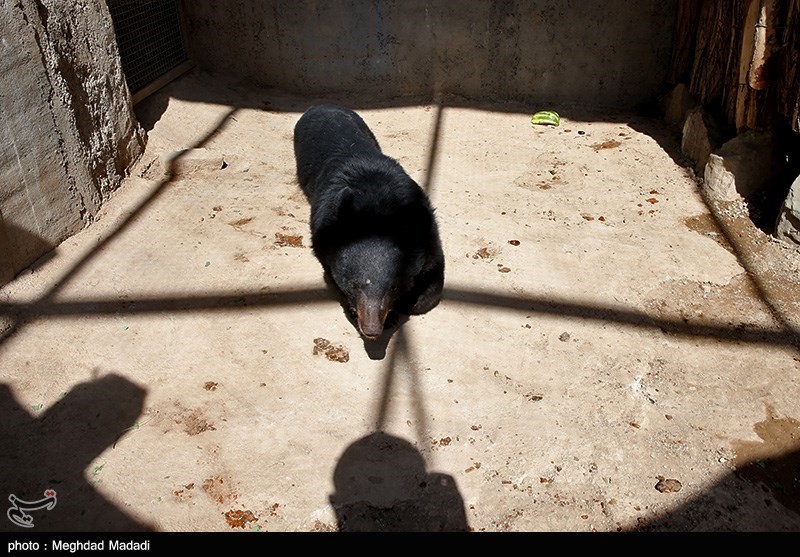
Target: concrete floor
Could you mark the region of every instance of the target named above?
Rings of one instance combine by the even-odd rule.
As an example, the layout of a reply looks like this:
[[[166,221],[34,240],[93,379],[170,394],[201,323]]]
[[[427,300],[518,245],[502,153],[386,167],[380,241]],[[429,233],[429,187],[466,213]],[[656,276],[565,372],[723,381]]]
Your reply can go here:
[[[750,223],[743,204],[706,205],[690,172],[680,165],[676,136],[659,121],[627,114],[601,114],[572,107],[486,106],[455,98],[436,103],[374,105],[338,98],[360,112],[381,143],[429,193],[437,211],[447,262],[444,300],[431,313],[413,318],[366,346],[323,281],[321,268],[308,245],[308,207],[293,178],[292,127],[311,100],[189,75],[136,107],[150,134],[146,154],[93,224],[58,247],[53,254],[0,290],[1,451],[3,494],[34,501],[49,487],[58,493],[54,509],[31,511],[36,530],[293,531],[370,530],[580,531],[677,530],[800,530],[800,385],[798,251],[773,241]],[[529,114],[544,108],[560,110],[562,122],[558,128],[533,127]],[[1,530],[21,530],[4,519]]]

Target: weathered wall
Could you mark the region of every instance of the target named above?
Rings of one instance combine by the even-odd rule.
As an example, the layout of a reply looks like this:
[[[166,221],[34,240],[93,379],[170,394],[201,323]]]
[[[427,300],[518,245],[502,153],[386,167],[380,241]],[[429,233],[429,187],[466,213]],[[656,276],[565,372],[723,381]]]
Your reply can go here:
[[[400,96],[429,96],[439,91],[485,100],[530,100],[546,103],[570,103],[627,108],[661,91],[670,57],[676,0],[456,0],[243,0],[220,2],[209,0],[184,0],[183,5],[191,56],[202,70],[236,75],[266,85],[313,94],[360,91],[384,100]]]
[[[0,0],[0,284],[5,282],[61,241],[90,222],[102,203],[117,186],[131,163],[141,154],[143,138],[132,112],[129,95],[119,61],[113,28],[104,0]]]

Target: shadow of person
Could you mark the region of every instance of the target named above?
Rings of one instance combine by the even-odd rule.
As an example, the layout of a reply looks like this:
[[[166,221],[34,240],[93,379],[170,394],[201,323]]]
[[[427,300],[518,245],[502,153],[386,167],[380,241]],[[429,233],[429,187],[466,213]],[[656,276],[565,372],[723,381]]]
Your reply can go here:
[[[7,518],[0,517],[0,531],[30,532],[49,531],[60,532],[81,531],[85,532],[108,531],[150,531],[154,528],[129,516],[101,494],[87,479],[86,470],[96,458],[119,439],[125,430],[131,427],[142,412],[146,391],[121,376],[110,374],[76,386],[40,417],[31,416],[15,398],[8,385],[0,384],[0,500],[6,502],[2,509]],[[33,527],[19,527],[20,520],[12,522],[12,515],[21,516],[14,506],[24,507],[26,502],[42,500],[44,492],[55,491],[56,504],[50,508],[42,508],[26,512]],[[117,491],[124,486],[107,486]]]
[[[424,532],[469,531],[464,504],[453,477],[443,473],[426,472],[424,459],[411,443],[382,432],[375,432],[352,443],[341,456],[334,471],[335,492],[329,497],[336,514],[339,531],[380,532]]]

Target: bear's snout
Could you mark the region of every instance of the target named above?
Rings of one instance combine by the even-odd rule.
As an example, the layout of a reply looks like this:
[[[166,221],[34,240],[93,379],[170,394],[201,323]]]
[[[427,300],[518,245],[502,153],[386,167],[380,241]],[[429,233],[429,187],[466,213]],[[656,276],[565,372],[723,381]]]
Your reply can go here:
[[[363,336],[371,340],[375,340],[383,333],[384,325],[389,309],[390,304],[388,304],[386,298],[369,297],[361,295],[358,300],[356,311],[359,329]]]

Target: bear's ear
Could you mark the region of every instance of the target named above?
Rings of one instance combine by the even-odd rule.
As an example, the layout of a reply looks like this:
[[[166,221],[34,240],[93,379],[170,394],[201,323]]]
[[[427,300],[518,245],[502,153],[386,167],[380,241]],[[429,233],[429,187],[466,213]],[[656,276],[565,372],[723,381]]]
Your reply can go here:
[[[350,187],[344,187],[336,194],[335,203],[335,211],[339,218],[341,218],[351,214],[354,212],[354,196]]]

